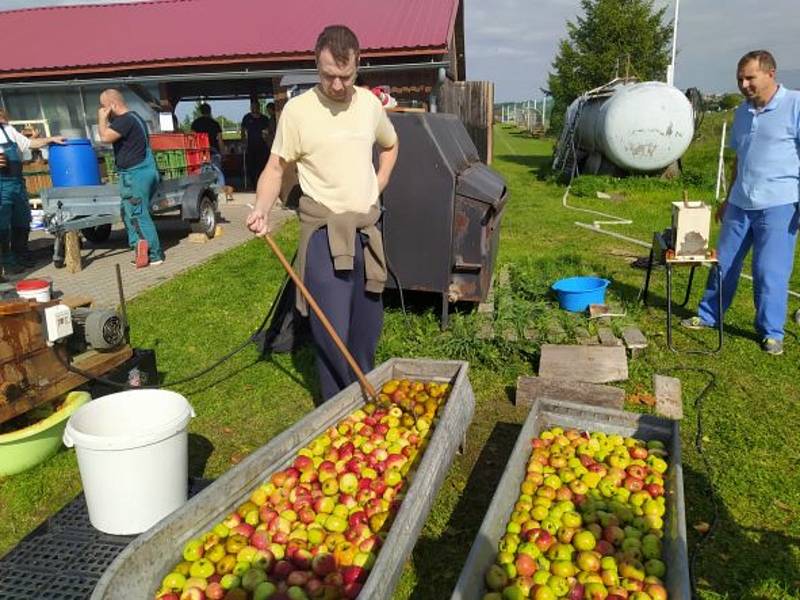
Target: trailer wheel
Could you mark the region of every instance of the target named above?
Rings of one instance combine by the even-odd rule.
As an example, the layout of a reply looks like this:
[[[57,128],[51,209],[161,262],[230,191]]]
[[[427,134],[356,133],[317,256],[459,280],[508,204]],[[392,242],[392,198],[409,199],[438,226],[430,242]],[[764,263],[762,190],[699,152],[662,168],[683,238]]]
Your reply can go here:
[[[215,236],[217,223],[217,217],[215,203],[208,195],[203,195],[199,203],[198,210],[199,217],[197,222],[192,223],[192,231],[196,233],[204,233],[210,239]]]
[[[81,229],[81,232],[88,241],[94,243],[101,243],[107,241],[110,236],[112,227],[110,223],[97,226],[91,227]]]

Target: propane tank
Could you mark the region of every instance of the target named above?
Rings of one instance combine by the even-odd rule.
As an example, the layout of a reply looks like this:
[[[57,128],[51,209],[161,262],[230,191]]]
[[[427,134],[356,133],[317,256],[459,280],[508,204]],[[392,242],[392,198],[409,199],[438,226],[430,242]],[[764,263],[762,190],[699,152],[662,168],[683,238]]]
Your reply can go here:
[[[650,172],[665,168],[682,156],[688,147],[694,135],[694,117],[691,103],[681,91],[674,87],[661,82],[653,81],[640,83],[618,83],[599,94],[587,97],[580,113],[575,135],[576,146],[588,155],[588,160],[599,166],[600,155],[624,170],[643,172]],[[596,168],[588,166],[583,171],[596,172]]]

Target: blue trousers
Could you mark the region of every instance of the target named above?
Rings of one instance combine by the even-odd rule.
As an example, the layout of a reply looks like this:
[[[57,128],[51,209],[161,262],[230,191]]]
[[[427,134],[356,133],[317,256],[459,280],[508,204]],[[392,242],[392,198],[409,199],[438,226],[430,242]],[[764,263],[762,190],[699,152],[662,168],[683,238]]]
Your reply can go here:
[[[383,307],[381,295],[365,291],[365,272],[363,240],[356,239],[353,269],[349,271],[335,271],[330,252],[326,227],[314,232],[309,241],[306,256],[304,283],[362,370],[367,372],[373,369],[375,352],[383,324]],[[356,380],[346,361],[315,314],[309,309],[310,326],[316,349],[316,359],[323,401],[327,400]]]
[[[698,309],[698,315],[704,323],[714,326],[722,316],[717,314],[718,294],[722,292],[722,309],[726,312],[735,295],[744,259],[752,246],[752,273],[754,286],[755,328],[762,337],[783,340],[787,312],[789,279],[792,272],[795,247],[798,230],[798,204],[791,204],[757,210],[744,210],[729,203],[725,211],[717,251],[722,277],[722,290],[717,289],[717,278],[710,275],[705,292]]]

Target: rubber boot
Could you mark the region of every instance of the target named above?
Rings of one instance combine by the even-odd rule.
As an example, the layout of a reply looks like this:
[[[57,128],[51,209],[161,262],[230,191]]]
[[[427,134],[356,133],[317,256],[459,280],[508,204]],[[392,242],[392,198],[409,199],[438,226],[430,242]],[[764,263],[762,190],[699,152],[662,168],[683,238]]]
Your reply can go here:
[[[11,229],[11,248],[12,252],[16,257],[17,262],[24,267],[31,267],[35,265],[35,261],[29,249],[28,240],[30,231],[29,227],[19,228],[16,227]]]

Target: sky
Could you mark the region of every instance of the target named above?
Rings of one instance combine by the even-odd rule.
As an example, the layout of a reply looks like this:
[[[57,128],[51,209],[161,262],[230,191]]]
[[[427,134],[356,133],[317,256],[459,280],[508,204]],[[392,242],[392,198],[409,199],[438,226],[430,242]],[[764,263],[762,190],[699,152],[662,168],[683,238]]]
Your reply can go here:
[[[800,21],[800,0],[766,0],[756,3],[751,0],[682,0],[680,7],[678,30],[678,53],[675,70],[675,83],[679,88],[697,87],[703,91],[716,93],[736,90],[735,65],[740,56],[752,48],[767,48],[775,54],[778,64],[778,78],[791,87],[800,88],[800,37],[797,33],[797,25]],[[473,80],[493,80],[495,84],[495,101],[500,102],[540,98],[560,39],[566,36],[566,20],[574,20],[580,11],[580,0],[463,0],[465,4],[466,51],[467,78]],[[32,6],[92,3],[92,0],[0,0],[3,9],[23,8]],[[667,6],[667,19],[673,18],[675,0],[654,0],[657,7]]]

